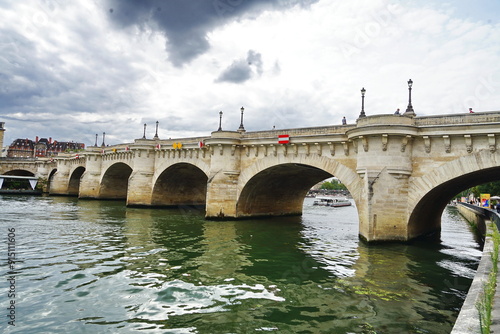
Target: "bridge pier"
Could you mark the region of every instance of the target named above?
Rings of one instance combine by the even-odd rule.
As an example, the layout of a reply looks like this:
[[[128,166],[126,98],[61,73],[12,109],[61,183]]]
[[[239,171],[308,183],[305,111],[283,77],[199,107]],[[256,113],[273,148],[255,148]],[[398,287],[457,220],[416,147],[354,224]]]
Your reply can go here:
[[[127,202],[127,206],[150,206],[152,203],[152,192],[153,172],[139,171],[134,171],[131,175],[128,181]]]
[[[38,164],[36,165],[36,169],[35,176],[42,179],[45,179],[45,181],[49,181],[49,175],[51,174],[52,170],[56,168],[56,164],[47,162],[48,163],[43,162],[45,163]],[[42,186],[42,192],[48,192],[49,187],[48,183],[39,182],[38,185]]]
[[[360,237],[368,241],[405,241],[409,240],[408,225],[408,200],[409,178],[413,170],[412,161],[412,137],[417,133],[412,118],[389,115],[370,117],[358,120],[358,126],[348,132],[348,136],[352,140],[358,155],[356,171],[364,182],[364,188],[357,203],[360,222]]]
[[[81,178],[79,190],[79,198],[90,199],[95,199],[99,198],[99,192],[101,172],[102,161],[102,157],[100,153],[100,149],[95,147],[87,148],[88,153],[86,163],[86,169]]]
[[[155,163],[155,152],[151,146],[143,146],[134,151],[135,155],[134,169],[128,180],[127,199],[127,206],[150,206],[152,203],[152,199],[153,179]]]
[[[52,195],[68,195],[68,187],[70,172],[70,164],[68,160],[61,160],[57,164],[57,171],[52,178],[51,183],[49,189],[50,189],[49,194]]]
[[[206,218],[233,218],[237,217],[237,210],[236,206],[238,191],[238,181],[240,173],[240,150],[235,148],[240,144],[241,134],[237,132],[221,131],[212,132],[211,138],[205,141],[209,149],[211,156],[211,162],[209,176],[207,184],[206,209]]]
[[[357,203],[360,223],[359,232],[361,238],[369,242],[374,241],[409,241],[407,208],[408,188],[408,176],[404,174],[393,174],[384,169],[377,172],[367,170],[363,176],[365,183],[364,199]]]

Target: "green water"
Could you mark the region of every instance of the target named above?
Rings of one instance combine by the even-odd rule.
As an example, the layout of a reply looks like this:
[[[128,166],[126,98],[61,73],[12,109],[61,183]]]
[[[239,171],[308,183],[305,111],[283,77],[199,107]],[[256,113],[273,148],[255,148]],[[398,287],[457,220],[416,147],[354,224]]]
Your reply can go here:
[[[358,240],[358,219],[355,207],[333,208],[312,206],[312,199],[305,199],[303,216],[263,220],[223,221],[204,221],[203,212],[186,208],[170,210],[126,208],[123,202],[78,200],[73,198],[0,196],[0,225],[3,239],[0,300],[3,311],[0,329],[2,333],[312,333],[449,333],[468,290],[481,254],[479,246],[467,226],[454,209],[447,209],[443,215],[443,230],[439,241],[423,241],[409,245],[396,244],[369,246]],[[15,228],[15,263],[13,273],[7,265],[8,228]],[[9,325],[8,308],[10,300],[15,300],[15,326]],[[8,298],[10,276],[15,278],[15,298]]]

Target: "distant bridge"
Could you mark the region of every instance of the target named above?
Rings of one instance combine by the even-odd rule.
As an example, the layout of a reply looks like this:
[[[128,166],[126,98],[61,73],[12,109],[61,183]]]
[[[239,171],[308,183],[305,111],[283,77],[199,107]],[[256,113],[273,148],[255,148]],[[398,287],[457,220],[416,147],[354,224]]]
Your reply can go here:
[[[390,115],[377,115],[359,118],[356,124],[253,132],[216,131],[205,137],[164,140],[137,139],[132,143],[103,147],[89,147],[83,152],[58,156],[54,160],[27,162],[0,161],[0,174],[16,174],[18,170],[48,179],[49,193],[56,195],[74,195],[80,198],[107,199],[125,199],[128,206],[158,206],[205,205],[207,218],[220,219],[301,214],[303,201],[308,190],[319,181],[335,176],[345,185],[352,195],[358,211],[360,236],[368,241],[405,241],[440,229],[441,214],[449,200],[461,191],[481,183],[497,180],[500,173],[500,158],[497,139],[500,135],[500,112],[413,117]],[[285,144],[278,143],[279,134],[284,138]]]

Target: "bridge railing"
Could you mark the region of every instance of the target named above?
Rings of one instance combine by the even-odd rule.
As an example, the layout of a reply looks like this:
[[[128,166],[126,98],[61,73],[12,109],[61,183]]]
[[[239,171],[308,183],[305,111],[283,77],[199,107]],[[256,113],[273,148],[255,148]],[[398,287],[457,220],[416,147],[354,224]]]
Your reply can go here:
[[[490,111],[486,112],[476,113],[452,114],[445,115],[427,116],[418,117],[414,118],[416,126],[443,125],[453,125],[466,124],[489,123],[500,122],[500,111]]]
[[[461,203],[459,204],[465,206],[468,208],[472,211],[476,212],[477,214],[485,217],[489,220],[495,223],[496,227],[500,230],[500,218],[499,214],[495,211],[491,209],[470,204],[466,203]]]
[[[317,127],[296,128],[288,129],[276,129],[261,131],[256,131],[248,132],[244,133],[243,138],[246,139],[255,139],[277,137],[275,136],[280,135],[287,134],[291,136],[303,136],[337,134],[344,134],[348,130],[357,126],[354,124],[350,124],[346,125],[323,126]]]

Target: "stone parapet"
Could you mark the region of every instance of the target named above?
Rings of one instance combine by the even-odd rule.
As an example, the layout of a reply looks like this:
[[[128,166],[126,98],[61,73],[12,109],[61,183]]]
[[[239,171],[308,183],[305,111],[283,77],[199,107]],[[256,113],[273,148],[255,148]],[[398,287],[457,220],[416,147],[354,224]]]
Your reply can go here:
[[[376,115],[363,117],[357,119],[357,128],[362,127],[378,125],[396,125],[415,126],[415,118],[391,114],[387,115],[381,114],[383,115]]]
[[[493,123],[500,123],[500,111],[491,111],[489,112],[473,113],[453,114],[441,115],[429,116],[415,117],[414,119],[415,125],[419,127],[428,126],[441,126],[463,124]]]
[[[243,140],[255,139],[268,138],[275,138],[279,135],[287,134],[291,136],[314,136],[335,135],[339,134],[344,135],[347,130],[352,129],[357,126],[352,124],[346,124],[348,125],[325,126],[317,127],[313,127],[294,129],[275,129],[267,131],[261,131],[247,132],[242,135]]]

